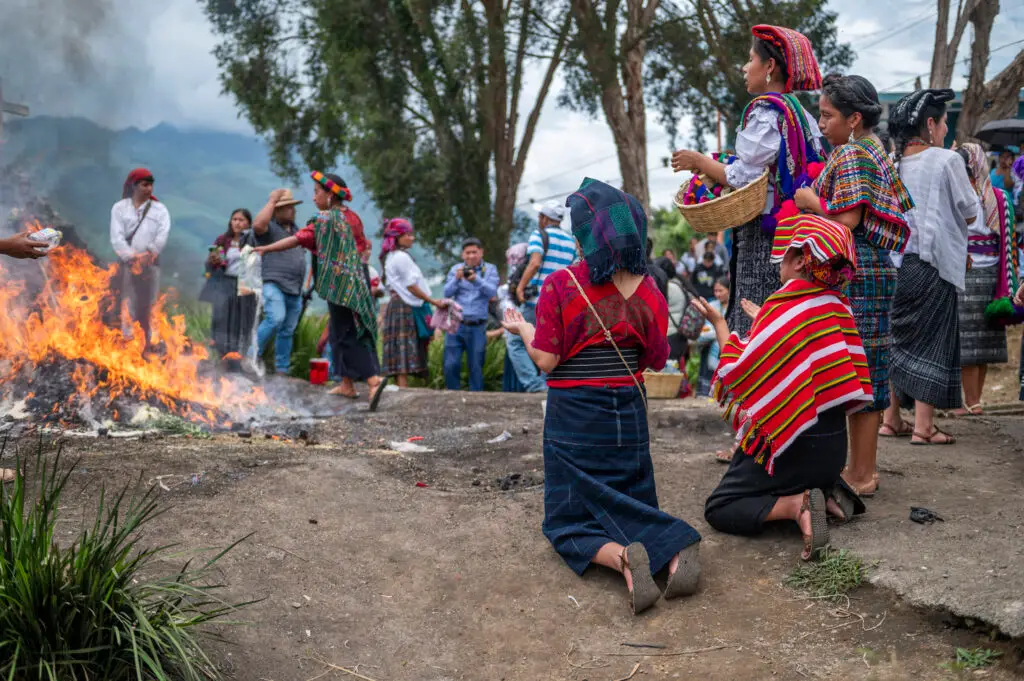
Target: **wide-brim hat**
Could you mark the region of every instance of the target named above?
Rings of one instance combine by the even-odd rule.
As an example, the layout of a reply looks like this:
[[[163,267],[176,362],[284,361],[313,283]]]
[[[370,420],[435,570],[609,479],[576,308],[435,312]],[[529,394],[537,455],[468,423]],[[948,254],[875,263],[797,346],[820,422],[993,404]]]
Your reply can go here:
[[[281,199],[275,204],[275,208],[279,208],[301,204],[303,201],[294,197],[293,192],[289,189],[284,189]]]

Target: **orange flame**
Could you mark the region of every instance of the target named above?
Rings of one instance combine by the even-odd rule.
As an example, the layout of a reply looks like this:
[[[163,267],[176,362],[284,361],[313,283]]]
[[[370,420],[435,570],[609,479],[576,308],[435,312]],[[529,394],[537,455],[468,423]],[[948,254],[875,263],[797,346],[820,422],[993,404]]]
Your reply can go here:
[[[85,360],[90,364],[77,366],[69,378],[75,388],[76,397],[85,401],[102,394],[109,404],[123,395],[142,400],[156,400],[170,411],[191,420],[212,423],[227,406],[243,407],[265,403],[266,399],[261,389],[243,390],[224,378],[215,380],[201,375],[200,368],[209,352],[200,345],[191,343],[185,332],[185,319],[181,314],[168,318],[162,311],[166,296],[160,296],[152,312],[153,332],[167,350],[160,356],[142,353],[145,345],[141,329],[136,324],[132,339],[126,339],[119,328],[111,328],[102,322],[103,312],[111,304],[110,281],[116,270],[115,265],[103,269],[94,264],[87,253],[69,246],[61,246],[50,251],[48,258],[39,261],[47,275],[47,282],[31,307],[22,302],[24,282],[8,280],[0,265],[0,359],[11,364],[0,384],[19,374],[23,368],[38,366],[52,360],[55,355],[72,360]]]

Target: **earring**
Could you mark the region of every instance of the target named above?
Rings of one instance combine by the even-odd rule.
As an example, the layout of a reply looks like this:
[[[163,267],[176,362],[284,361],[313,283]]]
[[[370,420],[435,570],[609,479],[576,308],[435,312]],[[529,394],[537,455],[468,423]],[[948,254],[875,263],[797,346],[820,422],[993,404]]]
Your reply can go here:
[[[848,139],[848,143],[852,143],[856,141],[856,137],[855,136],[853,127],[851,127]]]
[[[767,85],[771,83],[771,72],[769,71],[766,75],[765,81]]]

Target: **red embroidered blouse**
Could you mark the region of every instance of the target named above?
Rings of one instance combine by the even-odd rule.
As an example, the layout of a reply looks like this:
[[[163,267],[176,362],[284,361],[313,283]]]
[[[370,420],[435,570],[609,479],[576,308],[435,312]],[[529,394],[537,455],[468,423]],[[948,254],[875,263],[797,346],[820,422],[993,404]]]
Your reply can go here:
[[[664,367],[669,353],[667,338],[668,315],[667,304],[652,277],[647,274],[631,298],[625,299],[612,282],[596,286],[591,284],[586,263],[580,262],[570,267],[619,347],[636,347],[640,349],[638,379],[643,382],[642,373],[648,368],[658,371]],[[567,272],[559,269],[545,279],[536,308],[537,323],[533,347],[559,356],[562,361],[572,357],[585,348],[593,346],[610,346],[599,323]],[[633,378],[623,377],[566,381],[548,380],[549,387],[558,388],[620,386],[633,385]]]
[[[364,227],[359,216],[353,211],[343,206],[342,213],[347,223],[351,227],[357,250],[361,254],[370,249],[370,243],[366,240]],[[316,251],[315,230],[313,225],[308,225],[296,231],[295,235],[299,242],[299,245],[311,251]]]

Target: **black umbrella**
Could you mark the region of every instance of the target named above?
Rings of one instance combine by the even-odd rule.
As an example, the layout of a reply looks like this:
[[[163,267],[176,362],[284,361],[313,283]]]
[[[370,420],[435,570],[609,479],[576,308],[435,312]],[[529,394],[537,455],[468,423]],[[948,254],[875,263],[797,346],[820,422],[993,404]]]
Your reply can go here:
[[[1019,146],[1024,140],[1024,120],[1018,119],[1006,119],[989,122],[975,133],[975,137],[991,145],[1006,146]]]

